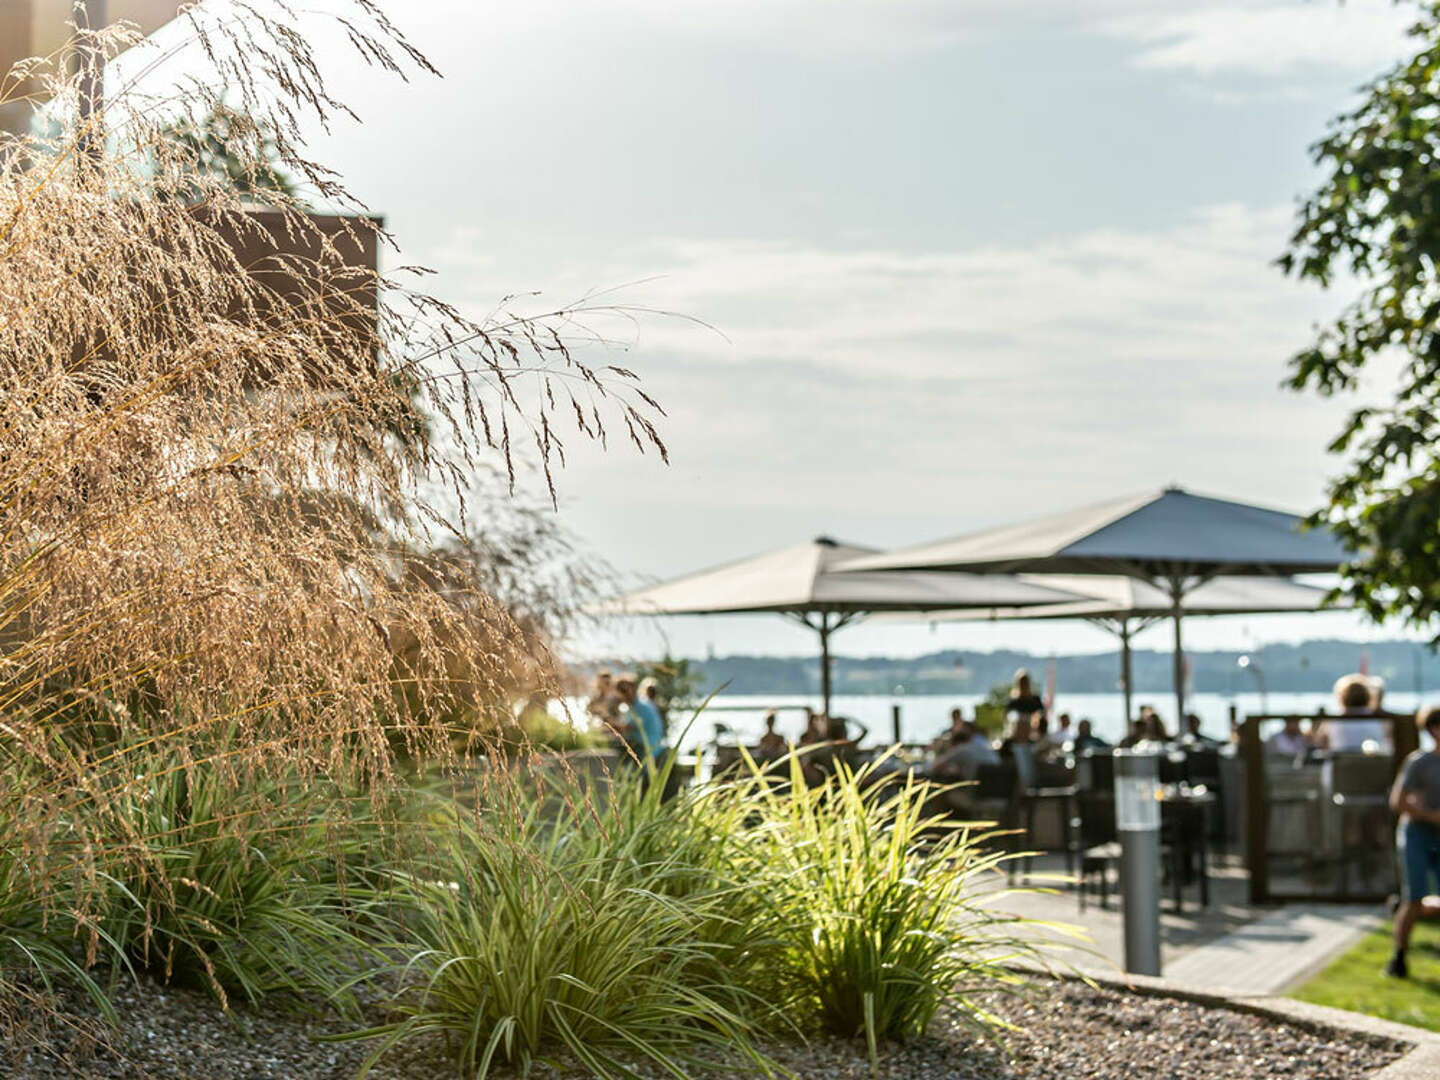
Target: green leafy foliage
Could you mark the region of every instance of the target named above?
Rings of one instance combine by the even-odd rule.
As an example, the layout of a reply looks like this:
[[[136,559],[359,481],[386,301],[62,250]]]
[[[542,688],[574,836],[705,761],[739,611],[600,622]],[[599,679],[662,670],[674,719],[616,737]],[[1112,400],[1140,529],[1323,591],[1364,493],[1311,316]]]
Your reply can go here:
[[[537,695],[531,698],[519,712],[513,732],[502,732],[503,741],[520,750],[528,749],[562,751],[571,751],[589,749],[603,745],[604,740],[596,734],[579,729],[574,725],[550,712],[543,696]]]
[[[1326,178],[1302,206],[1299,223],[1279,264],[1288,273],[1329,286],[1348,271],[1364,281],[1362,295],[1291,361],[1289,386],[1330,396],[1356,389],[1364,369],[1386,356],[1402,360],[1397,393],[1392,404],[1355,408],[1329,448],[1347,459],[1347,468],[1330,485],[1328,506],[1316,516],[1358,553],[1350,565],[1345,590],[1376,620],[1396,614],[1418,625],[1432,623],[1440,608],[1440,362],[1440,168],[1440,5],[1427,1],[1412,32],[1416,53],[1368,86],[1360,107],[1339,117],[1311,152]]]
[[[243,195],[263,200],[277,196],[291,202],[296,197],[296,184],[282,166],[273,130],[243,111],[218,101],[201,117],[187,116],[168,124],[162,131],[163,137],[181,151],[194,179],[187,192],[195,200],[204,196],[203,182],[218,184]],[[250,152],[243,155],[236,150],[237,145],[244,145]]]
[[[974,721],[977,728],[982,732],[992,737],[998,737],[1005,727],[1005,715],[1009,706],[1011,685],[1008,681],[991,687],[983,701],[976,704],[974,711]]]

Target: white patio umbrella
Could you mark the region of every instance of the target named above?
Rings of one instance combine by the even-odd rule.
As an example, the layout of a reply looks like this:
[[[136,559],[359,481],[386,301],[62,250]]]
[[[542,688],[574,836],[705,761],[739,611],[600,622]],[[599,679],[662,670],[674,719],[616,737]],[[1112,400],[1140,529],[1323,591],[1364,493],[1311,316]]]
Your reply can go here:
[[[845,565],[844,571],[936,571],[1125,576],[1146,581],[1165,594],[1175,637],[1174,675],[1177,718],[1184,715],[1182,620],[1186,596],[1220,576],[1281,576],[1338,571],[1350,554],[1328,529],[1302,530],[1302,519],[1295,515],[1234,501],[1195,495],[1174,487],[1042,518],[1029,523],[992,529],[878,556],[863,557]]]
[[[1083,620],[1114,634],[1120,641],[1120,677],[1124,698],[1124,714],[1127,725],[1132,716],[1132,667],[1131,642],[1135,635],[1172,615],[1172,603],[1165,591],[1137,578],[1076,575],[1022,575],[1022,580],[1080,594],[1090,594],[1094,599],[1037,606],[931,612],[924,616],[928,621]],[[1277,577],[1214,578],[1190,591],[1181,602],[1184,616],[1214,616],[1277,613],[1317,612],[1325,608],[1329,590]]]
[[[878,554],[878,549],[839,543],[825,536],[810,542],[754,556],[620,596],[596,609],[597,613],[613,615],[703,615],[757,613],[779,613],[816,631],[819,636],[823,709],[829,714],[831,693],[830,634],[871,613],[1009,607],[1066,602],[1084,598],[1073,593],[1004,575],[931,573],[833,573],[833,566]]]

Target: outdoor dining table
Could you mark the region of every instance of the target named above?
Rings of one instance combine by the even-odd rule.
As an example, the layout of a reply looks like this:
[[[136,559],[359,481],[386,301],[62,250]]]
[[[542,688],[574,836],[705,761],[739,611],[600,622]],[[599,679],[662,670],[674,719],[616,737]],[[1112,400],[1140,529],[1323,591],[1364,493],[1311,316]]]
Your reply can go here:
[[[1207,849],[1208,843],[1208,820],[1210,809],[1217,804],[1217,796],[1204,785],[1167,784],[1160,787],[1158,797],[1161,803],[1162,837],[1167,837],[1171,850],[1170,873],[1175,913],[1183,912],[1183,888],[1191,874],[1192,865],[1198,870],[1201,906],[1208,907],[1209,901]]]

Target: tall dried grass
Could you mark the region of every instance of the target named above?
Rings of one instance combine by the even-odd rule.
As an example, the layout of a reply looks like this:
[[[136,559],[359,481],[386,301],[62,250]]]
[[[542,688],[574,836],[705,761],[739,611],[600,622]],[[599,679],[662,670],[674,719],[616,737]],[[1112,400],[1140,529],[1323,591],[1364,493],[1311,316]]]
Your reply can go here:
[[[241,2],[222,20],[190,11],[181,47],[203,51],[216,75],[163,97],[142,95],[137,82],[95,109],[84,58],[142,45],[126,27],[78,31],[62,54],[24,62],[0,86],[0,101],[48,98],[46,135],[0,135],[0,722],[1,854],[27,881],[27,894],[65,910],[91,961],[107,952],[103,913],[117,812],[141,823],[163,774],[204,775],[209,803],[222,806],[226,790],[247,792],[246,814],[264,822],[263,778],[279,793],[308,782],[371,787],[394,774],[394,748],[443,757],[451,752],[444,719],[503,701],[516,671],[544,671],[542,618],[516,619],[463,554],[492,507],[466,504],[471,474],[497,463],[513,484],[516,457],[526,451],[547,479],[563,455],[562,431],[597,440],[617,424],[640,449],[665,452],[653,422],[659,410],[624,369],[588,367],[560,334],[582,311],[476,321],[395,279],[343,266],[342,252],[381,227],[363,216],[327,231],[282,191],[270,199],[298,256],[268,255],[268,275],[238,259],[232,236],[265,246],[237,177],[283,171],[309,200],[355,208],[339,179],[301,153],[301,127],[341,115],[297,14],[267,15]],[[401,76],[429,66],[370,0],[354,0],[337,19],[366,61]],[[174,133],[176,121],[224,106],[223,171]],[[136,871],[152,875],[187,858],[158,859],[139,842]],[[22,948],[7,958],[46,969]]]

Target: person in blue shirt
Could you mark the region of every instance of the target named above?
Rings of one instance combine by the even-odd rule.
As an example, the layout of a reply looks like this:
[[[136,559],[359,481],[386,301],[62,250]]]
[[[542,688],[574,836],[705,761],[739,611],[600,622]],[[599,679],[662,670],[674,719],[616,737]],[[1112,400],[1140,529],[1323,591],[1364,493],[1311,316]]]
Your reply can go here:
[[[621,676],[615,681],[614,688],[618,699],[624,710],[622,733],[628,745],[642,763],[648,760],[657,762],[665,753],[663,721],[656,706],[638,696],[635,676],[627,674]]]

